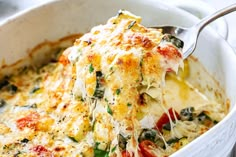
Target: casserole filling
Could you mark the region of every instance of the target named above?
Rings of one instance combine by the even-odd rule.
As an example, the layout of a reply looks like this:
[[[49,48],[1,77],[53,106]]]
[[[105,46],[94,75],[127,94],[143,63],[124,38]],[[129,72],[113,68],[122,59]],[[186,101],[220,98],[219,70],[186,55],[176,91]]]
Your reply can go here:
[[[19,73],[7,76],[0,82],[0,156],[59,156],[104,157],[108,156],[115,157],[126,157],[139,156],[143,157],[168,156],[184,146],[208,130],[220,121],[227,114],[224,105],[208,98],[184,79],[188,73],[188,62],[183,62],[181,49],[183,45],[182,41],[170,35],[163,35],[161,31],[145,27],[140,24],[141,18],[126,11],[119,11],[118,15],[109,19],[106,24],[94,27],[91,31],[75,41],[74,45],[68,48],[57,58],[40,68],[26,67],[21,69]],[[179,68],[185,67],[185,72],[181,71],[179,76],[175,75]]]

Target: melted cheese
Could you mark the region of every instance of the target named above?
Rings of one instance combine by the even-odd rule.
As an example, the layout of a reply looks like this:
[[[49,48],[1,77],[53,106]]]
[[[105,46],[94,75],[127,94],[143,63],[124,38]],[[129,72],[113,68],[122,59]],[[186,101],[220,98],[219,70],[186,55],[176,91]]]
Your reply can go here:
[[[37,70],[28,68],[20,73],[7,78],[8,85],[1,87],[0,99],[0,156],[84,156],[88,157],[96,156],[96,151],[114,157],[122,156],[124,150],[135,156],[140,156],[140,135],[144,129],[156,129],[157,135],[165,147],[159,147],[151,151],[157,156],[168,156],[212,127],[207,124],[201,124],[197,121],[186,121],[178,119],[174,113],[174,121],[167,110],[172,107],[179,113],[185,107],[195,106],[195,114],[199,114],[203,111],[207,111],[212,119],[219,121],[226,115],[222,105],[210,100],[189,83],[173,74],[166,76],[166,72],[170,70],[177,71],[183,64],[181,50],[167,42],[161,42],[163,36],[162,31],[146,28],[140,24],[141,18],[125,11],[121,11],[118,15],[108,20],[107,24],[94,27],[89,33],[76,40],[73,46],[65,50],[57,63],[50,63]],[[161,131],[156,128],[156,123],[165,112],[170,121],[171,131]],[[168,144],[168,140],[175,138],[181,139],[174,144]],[[125,144],[125,148],[122,147],[122,140]],[[12,90],[15,86],[18,89]]]

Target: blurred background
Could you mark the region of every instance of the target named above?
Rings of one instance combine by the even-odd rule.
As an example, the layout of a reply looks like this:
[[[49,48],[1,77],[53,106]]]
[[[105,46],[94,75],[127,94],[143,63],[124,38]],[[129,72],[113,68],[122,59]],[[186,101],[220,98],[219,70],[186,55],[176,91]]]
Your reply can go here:
[[[222,8],[230,5],[231,4],[236,3],[236,0],[158,0],[156,1],[160,1],[169,5],[173,5],[183,9],[193,14],[201,19],[210,14]],[[0,0],[0,23],[1,23],[8,18],[21,11],[23,11],[27,9],[54,0]],[[225,17],[218,20],[211,25],[214,29],[216,29],[219,34],[228,41],[231,46],[236,49],[236,12],[235,12],[225,16]],[[236,157],[236,147],[232,153],[232,157]]]

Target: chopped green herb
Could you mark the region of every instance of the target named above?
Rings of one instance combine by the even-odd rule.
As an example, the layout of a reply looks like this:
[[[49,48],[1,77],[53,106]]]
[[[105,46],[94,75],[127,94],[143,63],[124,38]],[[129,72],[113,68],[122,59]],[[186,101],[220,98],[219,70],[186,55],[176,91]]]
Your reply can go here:
[[[96,149],[95,147],[94,152],[94,157],[108,157],[109,154],[110,153],[104,150]]]
[[[111,67],[110,66],[109,71],[113,71],[113,67]]]
[[[156,130],[154,129],[143,129],[138,139],[139,143],[140,142],[144,140],[149,140],[155,142],[157,134],[158,134]]]
[[[119,95],[121,91],[120,89],[116,89],[116,95]]]
[[[76,94],[75,99],[79,101],[84,102],[84,100],[82,96],[77,96]],[[71,93],[72,95],[74,94],[72,93]]]
[[[143,69],[143,59],[144,61],[143,57],[142,57],[139,64],[140,68]],[[144,78],[143,77],[143,73],[141,71],[140,76],[141,74],[141,80],[137,79],[139,80],[136,80],[141,82]]]
[[[171,126],[170,121],[169,123],[163,124],[162,128],[169,131],[171,130]]]
[[[96,71],[96,77],[102,77],[103,75],[101,71]]]
[[[23,153],[24,152],[22,152],[18,150],[18,151],[15,155],[14,153],[14,157],[18,157],[19,155]]]
[[[37,108],[37,104],[35,103],[32,104],[23,106],[21,107],[33,108]]]
[[[136,21],[132,21],[128,27],[128,29],[130,29],[135,25]]]
[[[28,107],[32,108],[37,108],[37,104],[35,103],[34,103]]]
[[[112,153],[115,151],[117,146],[114,146],[111,150]]]
[[[107,111],[111,116],[113,113],[109,105],[107,105]]]
[[[112,67],[109,68],[109,73],[107,74],[105,78],[107,78],[112,75],[115,71],[116,70]]]
[[[125,137],[121,134],[119,134],[118,137],[118,144],[120,149],[125,150],[126,148],[127,142],[130,137]]]
[[[144,66],[143,65],[143,58],[142,58],[139,64],[140,67]]]
[[[91,74],[94,70],[94,68],[92,64],[90,64],[89,67],[89,71]]]
[[[28,143],[30,141],[26,138],[25,138],[21,140],[21,143]]]
[[[129,107],[133,105],[131,103],[127,103],[128,108]]]
[[[174,137],[176,138],[172,138],[167,141],[168,146],[169,145],[173,143],[176,143],[182,140],[187,139],[186,137],[178,138]]]
[[[203,111],[197,116],[197,120],[201,123],[207,126],[211,126],[216,124],[216,120],[214,123],[214,120],[210,117],[209,117],[205,111]]]
[[[109,152],[108,152],[105,150],[103,150],[99,149],[100,142],[95,142],[94,151],[94,157],[108,157]]]
[[[98,147],[100,144],[100,142],[95,142],[95,149],[98,149]]]
[[[215,120],[214,119],[213,123],[216,124],[219,122]]]
[[[6,144],[5,146],[4,144],[3,149],[8,149],[9,148]]]
[[[33,88],[30,92],[32,94],[38,91],[39,89],[40,91],[40,87],[37,86]]]
[[[105,88],[103,87],[102,82],[104,78],[102,72],[100,71],[96,71],[96,88],[93,96],[97,98],[100,98],[101,99],[104,95]]]
[[[96,120],[95,120],[92,125],[92,131],[96,130],[95,129]]]
[[[206,120],[211,120],[211,119],[204,111],[202,112],[198,115],[198,119],[201,123],[202,122]]]
[[[191,121],[194,119],[194,107],[187,107],[189,108],[185,108],[180,111],[180,115],[182,120],[186,120]]]
[[[97,87],[93,96],[99,98],[99,99],[103,97],[104,93],[104,90],[99,90]]]
[[[169,145],[173,143],[175,143],[179,141],[181,139],[177,138],[172,138],[168,140],[167,143]]]
[[[70,139],[74,142],[78,143],[78,141],[73,137],[68,136],[69,140]]]

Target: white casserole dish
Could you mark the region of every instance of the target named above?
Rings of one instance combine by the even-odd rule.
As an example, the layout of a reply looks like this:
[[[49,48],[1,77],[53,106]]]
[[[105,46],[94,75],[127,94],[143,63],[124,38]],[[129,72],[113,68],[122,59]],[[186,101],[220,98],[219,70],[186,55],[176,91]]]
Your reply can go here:
[[[103,23],[110,17],[115,15],[119,9],[126,9],[143,18],[143,24],[146,26],[154,26],[160,24],[172,24],[184,26],[189,26],[197,22],[196,18],[190,14],[179,9],[161,4],[154,0],[128,0],[124,1],[110,0],[98,0],[94,1],[90,0],[62,0],[58,1],[54,1],[25,11],[7,20],[0,25],[0,53],[1,65],[3,59],[6,64],[11,64],[27,56],[27,52],[38,44],[46,40],[53,41],[68,35],[71,34],[88,32],[93,26]],[[193,142],[171,156],[176,157],[188,157],[192,156],[207,157],[211,156],[218,157],[227,156],[230,152],[236,140],[236,82],[236,66],[233,65],[236,63],[236,56],[230,46],[212,30],[209,28],[202,32],[196,50],[194,54],[214,78],[219,81],[231,102],[231,106],[229,114],[218,124],[213,128]]]

